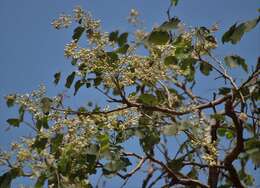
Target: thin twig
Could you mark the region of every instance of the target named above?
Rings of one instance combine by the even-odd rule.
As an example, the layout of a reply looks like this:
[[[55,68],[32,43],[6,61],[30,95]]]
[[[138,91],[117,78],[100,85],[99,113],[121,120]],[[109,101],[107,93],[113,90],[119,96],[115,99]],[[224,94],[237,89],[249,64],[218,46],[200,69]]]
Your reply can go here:
[[[131,171],[125,175],[122,176],[125,178],[129,178],[130,177],[138,171],[142,166],[145,162],[147,158],[142,158],[138,163],[135,168],[131,169],[133,170]]]
[[[61,109],[53,107],[51,108],[54,110],[65,112],[69,114],[74,114],[88,116],[95,115],[104,114],[108,114],[124,110],[129,108],[131,107],[126,106],[124,107],[118,108],[108,111],[99,111],[87,112],[83,112],[67,109]]]

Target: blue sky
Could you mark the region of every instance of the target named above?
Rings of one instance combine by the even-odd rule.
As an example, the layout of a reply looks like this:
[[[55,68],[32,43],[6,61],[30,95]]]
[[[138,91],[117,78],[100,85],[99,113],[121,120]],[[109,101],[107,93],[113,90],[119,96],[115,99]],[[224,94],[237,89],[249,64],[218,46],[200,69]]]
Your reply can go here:
[[[71,13],[74,6],[80,5],[86,9],[91,11],[94,16],[102,20],[102,28],[108,32],[119,29],[123,32],[131,29],[126,19],[131,8],[136,8],[140,13],[142,18],[147,26],[147,30],[151,29],[153,25],[162,23],[166,18],[165,11],[169,4],[169,0],[86,0],[46,0],[42,1],[38,0],[0,0],[0,21],[1,25],[0,36],[0,63],[1,67],[0,72],[0,132],[1,136],[0,140],[1,146],[6,147],[7,143],[26,132],[24,129],[13,129],[6,132],[6,119],[16,116],[16,111],[11,109],[7,109],[3,97],[8,94],[16,92],[25,93],[37,88],[41,83],[46,84],[49,95],[54,95],[64,90],[64,87],[56,87],[52,84],[54,72],[60,71],[67,73],[72,70],[68,60],[64,58],[63,53],[64,45],[70,41],[73,28],[59,31],[52,28],[51,21],[63,12]],[[173,10],[172,14],[177,16],[188,25],[196,26],[199,25],[209,26],[219,21],[220,29],[217,36],[219,41],[222,33],[228,29],[230,25],[238,21],[243,21],[254,18],[258,15],[257,8],[260,8],[259,0],[199,0],[195,1],[181,0],[179,6]],[[219,57],[233,53],[239,54],[246,59],[249,64],[254,65],[259,54],[260,50],[260,30],[258,26],[255,30],[247,34],[237,46],[226,45],[216,52]],[[83,100],[85,92],[80,92],[78,98],[70,101],[72,105],[79,105]],[[98,101],[98,98],[88,93],[89,98]],[[239,72],[234,74],[240,78]]]

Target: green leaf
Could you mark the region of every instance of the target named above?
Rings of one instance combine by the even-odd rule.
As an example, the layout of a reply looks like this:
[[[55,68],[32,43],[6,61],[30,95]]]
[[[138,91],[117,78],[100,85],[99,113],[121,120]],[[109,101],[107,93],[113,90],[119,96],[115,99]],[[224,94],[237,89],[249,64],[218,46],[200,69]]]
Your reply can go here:
[[[20,106],[19,111],[19,118],[21,122],[23,121],[24,117],[25,110],[23,106]]]
[[[198,179],[198,171],[196,167],[192,167],[190,171],[187,175],[189,177],[193,178],[194,179]]]
[[[98,155],[99,150],[99,148],[100,150],[99,145],[95,144],[93,144],[89,145],[86,149],[86,153],[90,155],[96,155],[94,156]]]
[[[71,63],[73,66],[76,65],[78,59],[72,59]]]
[[[63,136],[65,135],[59,133],[55,135],[56,136],[52,138],[51,141],[50,151],[51,153],[55,153],[57,151],[63,140]]]
[[[95,78],[94,81],[94,86],[99,86],[101,83],[103,79],[101,79],[103,78],[99,76]]]
[[[224,87],[220,87],[222,88],[219,88],[219,94],[222,95],[226,95],[231,92],[231,88]]]
[[[240,66],[242,67],[244,71],[248,72],[248,66],[245,62],[245,59],[244,59],[237,55],[230,55],[232,56],[227,56],[224,58],[226,65],[230,67],[230,68],[234,68],[235,67]]]
[[[200,70],[204,75],[208,76],[212,70],[212,65],[207,62],[204,62],[204,61],[200,63]]]
[[[234,133],[232,131],[228,130],[226,130],[225,134],[226,138],[230,140],[234,137]]]
[[[48,142],[48,138],[39,136],[37,136],[32,146],[33,149],[38,149],[36,150],[40,153],[44,148],[45,150],[45,147]]]
[[[161,45],[165,44],[169,41],[170,37],[167,31],[164,31],[156,30],[154,31],[149,35],[148,42],[155,45]]]
[[[231,42],[232,44],[236,44],[237,42],[241,40],[242,36],[246,33],[244,32],[248,32],[253,29],[257,25],[260,20],[260,17],[258,17],[256,18],[248,21],[240,24],[241,25],[236,26],[236,24],[232,25],[228,31],[222,36],[222,41],[223,43],[227,42]]]
[[[72,39],[76,41],[77,42],[80,38],[85,30],[85,28],[81,26],[79,26],[74,30],[73,34]]]
[[[183,72],[183,73],[187,79],[187,81],[192,82],[194,80],[195,76],[195,66],[194,66],[196,62],[196,60],[192,58],[186,58],[188,59],[183,59],[180,63],[180,67]]]
[[[224,121],[225,120],[225,116],[221,114],[214,114],[210,115],[210,117],[218,121]]]
[[[144,132],[144,137],[139,140],[142,147],[144,151],[145,152],[149,152],[153,150],[154,146],[160,142],[160,136],[158,132],[152,131],[147,130],[147,132]]]
[[[236,22],[235,24],[231,26],[227,32],[226,31],[222,37],[222,43],[229,42],[231,39],[233,33],[235,32],[236,28]]]
[[[55,72],[54,79],[54,84],[57,85],[59,81],[61,76],[61,72],[57,72],[56,74]]]
[[[113,160],[106,164],[104,166],[105,171],[109,171],[107,172],[104,173],[114,173],[124,169],[128,166],[132,164],[130,163],[129,159],[125,158],[122,158],[118,160]]]
[[[157,29],[164,31],[170,31],[170,30],[178,28],[178,24],[180,23],[180,19],[176,17],[174,17],[169,20],[170,21],[166,21]]]
[[[21,169],[19,168],[12,168],[12,169],[0,176],[0,188],[11,188],[11,184],[12,180],[20,176],[21,172]]]
[[[108,52],[106,53],[109,59],[108,61],[111,63],[113,63],[118,60],[118,56],[117,53],[113,52]]]
[[[68,144],[64,149],[60,157],[59,158],[58,163],[57,161],[59,171],[64,175],[65,175],[69,174],[71,170],[69,169],[71,169],[72,157],[73,150],[72,145],[70,145]]]
[[[45,182],[47,178],[46,174],[44,173],[42,173],[38,178],[34,186],[34,188],[43,188]]]
[[[258,148],[259,149],[255,149],[247,151],[247,154],[248,152],[253,163],[257,166],[259,166],[260,164],[260,149]]]
[[[245,150],[248,150],[258,148],[260,149],[260,141],[255,138],[253,138],[251,139],[246,141],[245,144]]]
[[[124,44],[123,46],[119,47],[116,51],[117,53],[126,54],[127,50],[128,50],[129,46],[128,44]]]
[[[254,177],[250,175],[246,175],[244,178],[243,176],[243,180],[247,186],[253,186],[254,182]]]
[[[174,43],[173,44],[175,48],[176,46],[175,55],[177,58],[178,59],[184,60],[187,59],[189,61],[196,61],[196,59],[192,58],[191,59],[191,54],[193,50],[192,40],[187,40],[187,39],[184,34],[180,34],[179,36],[174,39]]]
[[[116,143],[122,143],[124,142],[133,136],[134,136],[135,132],[133,129],[125,129],[127,130],[119,131],[117,134],[116,139]]]
[[[77,162],[81,165],[87,165],[87,173],[94,174],[96,173],[96,165],[97,155],[94,155],[84,154],[82,158],[78,159],[79,161]],[[83,178],[85,178],[85,174],[82,174]]]
[[[9,172],[4,173],[1,177],[0,175],[0,188],[11,188],[11,185],[12,177],[11,177]]]
[[[222,137],[225,136],[226,130],[228,129],[224,128],[218,128],[217,131],[218,135]]]
[[[47,97],[43,97],[40,102],[41,102],[41,108],[44,114],[48,114],[51,109],[52,101],[53,100]]]
[[[258,166],[260,165],[260,141],[255,138],[253,138],[245,142],[245,147],[246,153],[248,153],[254,164]]]
[[[85,81],[79,80],[75,83],[74,88],[75,88],[74,93],[74,97],[76,95],[81,86],[82,86],[86,83],[84,82]]]
[[[75,72],[73,72],[67,77],[65,86],[66,88],[70,88],[74,80],[75,76]]]
[[[249,32],[251,30],[256,27],[256,26],[259,22],[260,20],[260,16],[258,16],[258,17],[252,20],[250,20],[246,22],[241,24],[244,28],[245,33],[246,32]]]
[[[7,106],[10,107],[12,107],[14,104],[16,97],[15,95],[9,95],[5,97]]]
[[[172,5],[177,6],[177,5],[179,1],[180,0],[171,0]]]
[[[177,58],[174,56],[169,56],[164,59],[164,64],[168,66],[169,65],[174,64],[172,65],[176,65],[178,62]]]
[[[109,142],[109,136],[106,134],[102,134],[104,135],[100,135],[97,137],[100,145],[100,152],[102,153],[108,150],[109,148],[110,143]]]
[[[140,126],[149,126],[147,125],[151,124],[151,120],[147,117],[143,115],[138,119],[139,125]]]
[[[48,116],[44,116],[41,118],[37,119],[36,124],[36,128],[39,130],[41,130],[42,127],[46,129],[48,129],[49,128],[48,123]]]
[[[109,35],[109,41],[113,42],[111,41],[116,42],[117,42],[118,38],[119,31],[117,30],[118,31],[111,32]]]
[[[164,134],[168,136],[170,136],[177,135],[178,131],[178,128],[174,125],[168,125],[170,126],[166,126],[162,128],[163,135]]]
[[[118,40],[118,44],[120,47],[124,45],[126,42],[127,44],[127,40],[128,34],[126,31],[125,33],[123,33],[119,36]]]
[[[181,157],[180,159],[172,160],[166,165],[170,167],[169,168],[175,171],[180,171],[183,167],[184,166],[183,161],[184,159]]]
[[[12,118],[10,119],[9,119],[6,121],[10,124],[9,125],[16,127],[19,127],[20,121],[21,123],[20,119]]]
[[[148,105],[156,105],[158,104],[158,100],[157,99],[154,95],[150,94],[141,94],[138,99],[137,101]]]

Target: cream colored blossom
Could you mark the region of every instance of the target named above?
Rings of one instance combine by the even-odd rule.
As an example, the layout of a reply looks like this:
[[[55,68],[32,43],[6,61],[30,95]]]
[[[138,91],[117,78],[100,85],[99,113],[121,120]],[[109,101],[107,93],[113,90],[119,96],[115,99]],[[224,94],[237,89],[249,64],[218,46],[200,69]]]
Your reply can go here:
[[[78,48],[76,41],[72,40],[70,43],[65,46],[64,53],[65,57],[74,57],[75,53],[76,53],[76,49]]]
[[[52,24],[54,28],[58,29],[65,28],[69,27],[70,26],[72,22],[71,20],[71,16],[63,14],[57,19],[53,20]]]
[[[243,113],[240,113],[239,118],[241,121],[246,122],[248,118],[247,114]]]
[[[138,17],[139,16],[139,12],[135,9],[131,9],[130,12],[128,19],[128,22],[135,25],[139,23],[140,21]]]
[[[18,161],[23,161],[31,159],[31,155],[30,151],[25,149],[20,149],[22,150],[18,151],[17,156]]]
[[[73,11],[74,13],[74,19],[77,21],[81,20],[84,15],[84,11],[80,6],[76,6]]]

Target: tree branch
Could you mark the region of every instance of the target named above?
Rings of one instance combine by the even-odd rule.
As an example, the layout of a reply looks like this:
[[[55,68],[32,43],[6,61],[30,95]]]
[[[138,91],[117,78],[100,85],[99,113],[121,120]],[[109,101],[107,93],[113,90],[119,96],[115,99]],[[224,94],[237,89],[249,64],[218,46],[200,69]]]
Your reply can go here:
[[[228,100],[225,106],[225,110],[227,115],[231,118],[235,126],[236,132],[236,144],[232,151],[226,156],[224,160],[224,164],[230,175],[230,179],[234,185],[235,186],[238,188],[242,188],[244,187],[241,183],[235,168],[232,164],[235,159],[237,159],[238,155],[242,152],[244,151],[244,147],[243,130],[243,123],[237,116],[234,110],[233,104],[232,104],[231,100]]]
[[[197,187],[198,186],[202,188],[209,188],[208,186],[203,184],[199,181],[192,179],[188,178],[190,177],[184,177],[186,176],[182,175],[178,172],[178,175],[174,172],[166,165],[162,162],[150,156],[147,157],[153,162],[157,164],[163,168],[170,176],[172,179],[171,185],[179,184],[184,185]],[[182,177],[179,177],[180,176]]]

